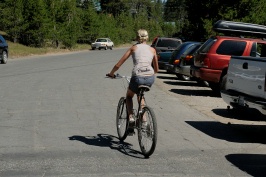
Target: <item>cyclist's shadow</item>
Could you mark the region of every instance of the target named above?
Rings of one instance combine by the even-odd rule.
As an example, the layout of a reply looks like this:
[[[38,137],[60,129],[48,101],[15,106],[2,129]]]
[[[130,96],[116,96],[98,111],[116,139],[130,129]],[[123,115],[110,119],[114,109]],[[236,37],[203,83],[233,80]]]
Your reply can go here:
[[[97,136],[86,136],[74,135],[70,137],[69,136],[69,140],[74,140],[82,142],[89,145],[103,147],[109,147],[112,149],[118,150],[120,152],[129,156],[135,157],[138,158],[144,158],[141,152],[132,149],[132,144],[131,144],[121,141],[116,137],[111,135],[105,134],[97,134]]]

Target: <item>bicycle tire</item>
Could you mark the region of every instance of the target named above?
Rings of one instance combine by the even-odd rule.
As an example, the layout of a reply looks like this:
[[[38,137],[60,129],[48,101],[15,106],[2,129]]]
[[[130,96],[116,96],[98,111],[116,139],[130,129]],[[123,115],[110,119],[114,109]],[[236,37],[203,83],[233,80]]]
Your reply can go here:
[[[141,151],[143,155],[147,158],[151,155],[152,155],[156,147],[157,141],[157,122],[153,109],[147,106],[146,105],[142,110],[141,118],[139,119],[138,128],[138,139]],[[146,117],[147,123],[147,127],[145,128],[142,127],[142,118],[144,114]],[[152,141],[151,142],[150,146],[146,146],[148,143],[148,141]]]
[[[117,110],[116,121],[116,125],[117,129],[118,137],[121,141],[125,140],[128,134],[127,131],[128,126],[129,122],[127,118],[127,116],[126,101],[125,97],[121,97],[118,103]]]

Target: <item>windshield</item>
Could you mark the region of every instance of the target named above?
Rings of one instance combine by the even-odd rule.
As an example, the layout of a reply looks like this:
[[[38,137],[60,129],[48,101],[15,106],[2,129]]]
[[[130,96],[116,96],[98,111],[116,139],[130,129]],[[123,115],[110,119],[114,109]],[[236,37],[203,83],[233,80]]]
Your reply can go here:
[[[107,42],[107,40],[105,39],[97,39],[96,42]]]
[[[159,39],[156,47],[174,47],[175,48],[181,44],[181,42],[177,40],[169,39]]]

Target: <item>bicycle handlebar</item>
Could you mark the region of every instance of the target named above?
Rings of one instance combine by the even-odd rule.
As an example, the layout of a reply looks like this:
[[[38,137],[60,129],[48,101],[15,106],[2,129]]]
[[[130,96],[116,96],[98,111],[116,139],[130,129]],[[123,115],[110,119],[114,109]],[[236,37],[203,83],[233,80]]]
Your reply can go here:
[[[129,83],[131,78],[130,76],[123,76],[119,74],[118,73],[113,76],[115,77],[112,77],[109,73],[105,75],[109,78],[116,79],[125,78]]]
[[[106,74],[107,77],[112,78],[116,78],[116,75],[112,76],[108,73],[109,74]]]

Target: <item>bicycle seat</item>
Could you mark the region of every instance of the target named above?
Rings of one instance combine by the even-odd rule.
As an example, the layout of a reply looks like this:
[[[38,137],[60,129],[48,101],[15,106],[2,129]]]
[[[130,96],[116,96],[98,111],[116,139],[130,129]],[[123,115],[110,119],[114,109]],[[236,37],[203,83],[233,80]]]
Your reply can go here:
[[[150,90],[150,87],[146,85],[139,85],[138,89],[139,87],[139,90],[142,90],[146,92]]]

